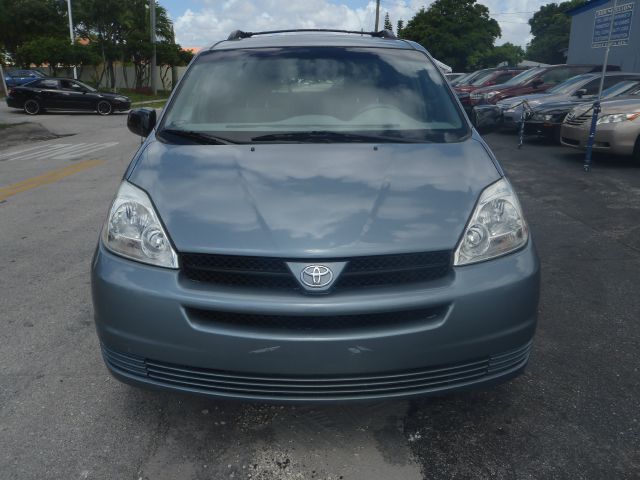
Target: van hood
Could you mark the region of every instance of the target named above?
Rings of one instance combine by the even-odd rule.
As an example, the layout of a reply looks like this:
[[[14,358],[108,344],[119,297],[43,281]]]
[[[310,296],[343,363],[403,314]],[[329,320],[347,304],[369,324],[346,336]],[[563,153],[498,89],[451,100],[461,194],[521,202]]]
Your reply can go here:
[[[370,144],[170,145],[151,139],[127,179],[147,191],[178,252],[190,252],[321,258],[452,249],[456,246],[481,191],[500,178],[500,174],[479,139],[471,138],[463,142],[446,144],[378,144],[376,149]]]

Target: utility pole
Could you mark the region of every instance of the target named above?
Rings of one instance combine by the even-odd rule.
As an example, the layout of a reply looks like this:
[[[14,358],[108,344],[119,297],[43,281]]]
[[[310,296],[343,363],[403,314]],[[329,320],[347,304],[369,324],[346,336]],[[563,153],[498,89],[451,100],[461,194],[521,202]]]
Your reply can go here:
[[[71,44],[73,45],[75,40],[74,38],[72,13],[71,0],[67,0],[68,14],[69,25],[69,29]],[[73,76],[77,81],[77,69],[75,64],[73,67]]]
[[[154,95],[157,94],[157,85],[156,66],[157,62],[156,53],[156,29],[155,0],[150,0],[150,25],[152,49],[152,55],[150,69],[150,73],[151,87]]]
[[[178,71],[177,66],[173,65],[171,67],[171,87],[172,91],[176,86],[178,81]],[[171,28],[171,40],[172,45],[175,45],[175,34],[173,26]]]
[[[376,31],[377,32],[379,28],[379,22],[380,4],[380,0],[377,0],[376,3],[375,25],[374,31]]]
[[[2,84],[4,94],[7,95],[9,94],[8,89],[5,80],[3,68],[2,62],[3,63],[2,57],[0,55],[0,76]]]

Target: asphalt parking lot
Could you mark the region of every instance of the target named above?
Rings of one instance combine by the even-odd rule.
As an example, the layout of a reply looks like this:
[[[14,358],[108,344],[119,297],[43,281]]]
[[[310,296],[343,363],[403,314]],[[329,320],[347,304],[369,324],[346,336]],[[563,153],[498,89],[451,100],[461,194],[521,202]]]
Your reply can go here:
[[[285,406],[227,402],[135,389],[111,379],[102,362],[93,326],[89,279],[90,258],[109,202],[139,141],[125,130],[123,114],[111,116],[47,114],[37,120],[60,138],[33,140],[0,149],[0,265],[0,479],[347,479],[587,479],[640,478],[640,321],[640,168],[625,160],[596,156],[592,173],[582,172],[582,153],[532,140],[518,151],[516,136],[497,132],[486,137],[520,195],[543,265],[539,328],[527,373],[507,384],[486,390],[415,400],[339,406]],[[0,122],[26,120],[0,107]],[[44,177],[51,171],[66,173],[29,183],[24,180]],[[6,190],[22,181],[22,189]]]

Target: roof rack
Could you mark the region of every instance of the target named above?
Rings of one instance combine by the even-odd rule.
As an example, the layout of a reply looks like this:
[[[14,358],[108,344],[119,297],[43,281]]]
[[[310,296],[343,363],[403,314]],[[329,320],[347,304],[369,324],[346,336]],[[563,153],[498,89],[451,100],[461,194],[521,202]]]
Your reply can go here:
[[[245,32],[240,30],[236,30],[230,33],[227,40],[238,40],[258,35],[303,32],[318,32],[341,33],[362,35],[366,35],[379,38],[398,39],[391,30],[381,30],[377,32],[373,31],[366,32],[362,31],[341,30],[331,29],[289,29],[287,30],[279,30],[255,32]]]

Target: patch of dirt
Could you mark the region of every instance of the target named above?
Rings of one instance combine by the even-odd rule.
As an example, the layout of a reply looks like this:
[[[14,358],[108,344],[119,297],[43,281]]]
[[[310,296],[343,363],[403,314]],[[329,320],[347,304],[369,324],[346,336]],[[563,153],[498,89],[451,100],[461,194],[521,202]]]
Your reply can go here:
[[[62,136],[54,134],[38,123],[20,123],[13,125],[3,125],[3,127],[0,131],[0,149],[23,144],[28,142],[48,140],[60,138]]]

